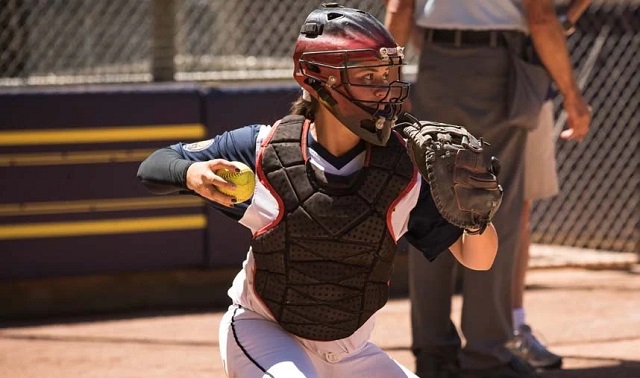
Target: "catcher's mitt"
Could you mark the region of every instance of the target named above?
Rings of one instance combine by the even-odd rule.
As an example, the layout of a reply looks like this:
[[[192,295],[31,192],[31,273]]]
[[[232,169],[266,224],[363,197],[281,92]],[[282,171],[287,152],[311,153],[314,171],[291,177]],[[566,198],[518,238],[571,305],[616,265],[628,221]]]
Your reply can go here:
[[[418,120],[409,115],[413,122],[402,122],[397,125],[408,140],[408,151],[412,161],[429,183],[432,196],[436,206],[442,216],[450,223],[466,230],[472,234],[482,233],[500,206],[502,198],[502,189],[497,180],[499,169],[498,158],[492,157],[488,163],[483,152],[483,141],[477,139],[461,126]]]

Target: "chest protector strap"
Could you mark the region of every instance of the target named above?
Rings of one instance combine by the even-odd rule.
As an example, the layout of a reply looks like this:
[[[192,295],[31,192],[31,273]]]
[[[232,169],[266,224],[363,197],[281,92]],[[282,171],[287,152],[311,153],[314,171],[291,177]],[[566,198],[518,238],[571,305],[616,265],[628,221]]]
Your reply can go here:
[[[341,339],[351,335],[385,304],[388,298],[388,282],[391,275],[397,246],[386,222],[397,200],[407,189],[414,175],[414,170],[402,142],[393,136],[386,147],[368,146],[365,166],[350,177],[334,177],[316,169],[307,159],[306,143],[309,122],[300,116],[287,116],[276,126],[270,140],[262,147],[259,173],[265,184],[280,203],[280,221],[251,241],[256,265],[254,283],[256,292],[278,322],[288,332],[307,339],[327,341]]]

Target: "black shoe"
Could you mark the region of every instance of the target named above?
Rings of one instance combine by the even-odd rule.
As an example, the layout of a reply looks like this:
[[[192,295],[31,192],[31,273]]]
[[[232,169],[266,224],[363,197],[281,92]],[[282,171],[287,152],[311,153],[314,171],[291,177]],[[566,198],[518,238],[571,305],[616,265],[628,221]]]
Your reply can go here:
[[[459,367],[456,360],[450,360],[434,355],[428,355],[422,354],[416,358],[416,375],[421,378],[460,378],[460,374]]]
[[[461,377],[464,378],[525,378],[536,377],[538,376],[533,368],[520,358],[513,357],[508,363],[491,369],[473,370],[463,370]]]
[[[537,369],[551,369],[560,368],[562,365],[562,357],[549,351],[533,334],[531,328],[525,324],[520,327],[514,334],[513,338],[508,342],[506,346],[512,353],[528,362],[533,367]]]

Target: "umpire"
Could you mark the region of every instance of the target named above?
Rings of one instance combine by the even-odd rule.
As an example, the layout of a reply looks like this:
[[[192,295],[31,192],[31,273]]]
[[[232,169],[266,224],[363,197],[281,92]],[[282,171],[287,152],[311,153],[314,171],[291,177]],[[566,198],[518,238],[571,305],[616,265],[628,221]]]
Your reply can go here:
[[[488,272],[464,271],[462,323],[461,328],[467,343],[461,350],[461,338],[450,318],[453,275],[458,263],[446,253],[430,264],[410,247],[410,288],[412,304],[413,346],[419,377],[456,377],[462,371],[465,377],[522,377],[536,374],[525,362],[515,357],[504,345],[512,335],[511,314],[511,287],[514,263],[520,231],[519,222],[523,200],[523,153],[529,127],[536,124],[542,101],[537,103],[535,93],[527,92],[521,80],[514,80],[515,66],[526,62],[527,41],[530,37],[546,69],[562,94],[569,127],[563,136],[573,139],[581,139],[589,128],[590,112],[576,85],[566,47],[564,33],[556,17],[553,0],[496,0],[476,1],[454,0],[387,0],[386,25],[400,45],[407,43],[414,24],[418,27],[417,40],[422,44],[417,82],[412,89],[413,112],[419,119],[463,125],[473,134],[489,142],[487,153],[498,157],[502,163],[500,181],[504,188],[503,204],[494,221],[501,241],[494,265]],[[528,100],[513,94],[531,94]]]

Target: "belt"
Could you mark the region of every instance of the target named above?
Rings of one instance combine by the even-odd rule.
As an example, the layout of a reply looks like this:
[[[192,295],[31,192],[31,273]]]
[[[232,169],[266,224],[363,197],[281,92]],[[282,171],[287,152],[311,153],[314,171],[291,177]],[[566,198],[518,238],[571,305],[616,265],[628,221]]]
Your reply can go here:
[[[425,37],[427,42],[446,44],[451,44],[457,47],[466,46],[487,46],[491,47],[506,46],[506,42],[501,33],[513,33],[513,31],[491,30],[463,30],[441,29],[425,29]]]

